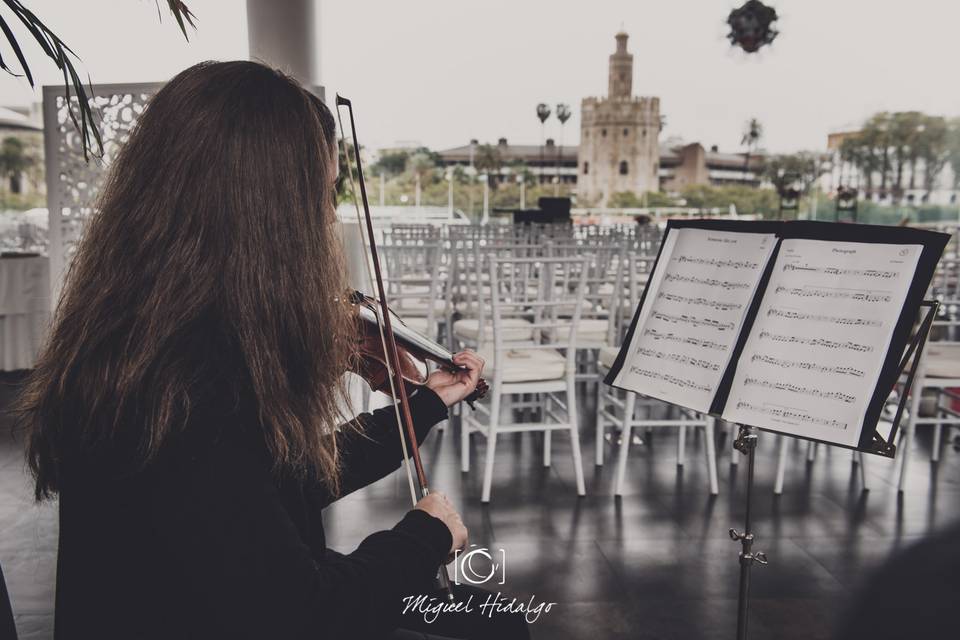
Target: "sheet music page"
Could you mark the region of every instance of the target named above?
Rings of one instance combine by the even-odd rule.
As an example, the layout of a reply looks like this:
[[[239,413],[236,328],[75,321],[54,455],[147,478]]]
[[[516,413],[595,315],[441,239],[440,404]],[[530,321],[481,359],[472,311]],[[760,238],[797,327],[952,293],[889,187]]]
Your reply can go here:
[[[757,316],[740,357],[723,415],[723,419],[853,447],[859,442],[861,428],[922,250],[922,246],[792,239],[783,241]]]
[[[684,228],[672,229],[666,238],[660,261],[649,282],[646,295],[624,364],[614,381],[616,386],[703,412],[708,411],[728,363],[760,278],[776,243],[776,235]]]

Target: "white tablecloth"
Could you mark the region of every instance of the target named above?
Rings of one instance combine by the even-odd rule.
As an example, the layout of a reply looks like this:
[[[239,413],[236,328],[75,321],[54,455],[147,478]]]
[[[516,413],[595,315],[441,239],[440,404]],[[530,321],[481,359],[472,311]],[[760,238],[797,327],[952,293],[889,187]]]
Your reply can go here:
[[[0,370],[8,371],[32,368],[50,319],[49,262],[47,257],[0,257]]]

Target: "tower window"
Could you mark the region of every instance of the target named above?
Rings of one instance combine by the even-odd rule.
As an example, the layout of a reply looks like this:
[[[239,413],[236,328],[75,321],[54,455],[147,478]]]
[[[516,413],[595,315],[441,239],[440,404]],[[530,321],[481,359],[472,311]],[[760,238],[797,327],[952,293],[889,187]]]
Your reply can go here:
[[[619,164],[619,174],[622,175],[626,175],[629,173],[629,169],[628,164],[626,161],[621,161]]]
[[[604,137],[606,137],[607,133],[607,131],[605,128],[601,130],[601,135]]]
[[[588,174],[589,172],[589,162],[587,161],[586,160],[583,164],[583,172],[584,174]]]
[[[626,128],[624,128],[622,132],[623,137],[627,137],[629,132],[630,131]]]

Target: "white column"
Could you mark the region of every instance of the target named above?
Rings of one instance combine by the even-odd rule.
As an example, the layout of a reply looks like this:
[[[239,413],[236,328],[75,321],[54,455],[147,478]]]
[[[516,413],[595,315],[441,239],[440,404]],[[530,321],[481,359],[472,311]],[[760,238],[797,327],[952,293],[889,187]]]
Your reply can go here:
[[[257,60],[278,68],[292,76],[305,86],[315,89],[318,95],[324,95],[320,87],[318,45],[316,30],[319,5],[315,0],[246,0],[248,35],[250,60]]]

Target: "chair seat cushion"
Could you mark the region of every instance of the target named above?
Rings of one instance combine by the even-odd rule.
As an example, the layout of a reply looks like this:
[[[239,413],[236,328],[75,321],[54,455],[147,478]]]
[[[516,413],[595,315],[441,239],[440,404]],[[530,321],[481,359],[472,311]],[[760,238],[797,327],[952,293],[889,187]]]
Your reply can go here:
[[[403,320],[404,324],[411,329],[423,335],[427,335],[429,329],[428,322],[428,318],[424,317],[404,317]]]
[[[557,351],[546,349],[506,349],[501,352],[501,359],[495,363],[493,349],[479,351],[485,362],[483,377],[490,379],[497,379],[503,382],[528,382],[554,380],[564,378],[566,367],[566,357]]]
[[[446,302],[443,298],[431,301],[424,299],[401,299],[397,299],[397,303],[392,305],[393,309],[402,316],[411,315],[424,315],[429,312],[432,302],[433,311],[443,313],[446,309]]]
[[[599,351],[598,361],[600,365],[607,368],[611,368],[620,351],[620,347],[610,346],[604,346]]]
[[[939,343],[933,342],[928,345],[923,362],[926,376],[936,378],[960,378],[960,343]]]
[[[516,342],[532,340],[533,330],[530,326],[531,322],[522,318],[504,318],[501,323],[502,331],[502,340],[506,342]],[[453,324],[454,336],[476,342],[480,336],[479,319],[460,319]],[[484,329],[483,341],[492,341],[494,337],[494,329],[492,320],[488,320]]]
[[[592,344],[601,344],[605,342],[607,337],[609,322],[607,319],[588,318],[580,320],[575,339],[578,345],[587,343]],[[565,342],[569,337],[570,329],[569,325],[557,327],[556,332],[558,342]]]

